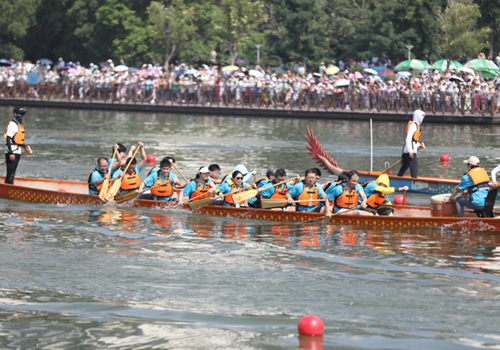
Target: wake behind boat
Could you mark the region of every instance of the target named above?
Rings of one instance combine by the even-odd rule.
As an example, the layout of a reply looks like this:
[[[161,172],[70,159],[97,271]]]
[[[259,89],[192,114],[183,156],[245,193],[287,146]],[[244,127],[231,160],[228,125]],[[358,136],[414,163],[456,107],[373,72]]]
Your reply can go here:
[[[293,212],[262,209],[227,207],[208,205],[194,211],[199,214],[258,220],[305,223],[312,220],[317,224],[321,222],[334,224],[355,225],[363,225],[385,227],[409,227],[432,228],[443,227],[454,230],[500,231],[500,219],[492,218],[478,218],[473,211],[466,211],[465,218],[436,216],[430,207],[404,206],[394,205],[394,216],[362,216],[345,213],[334,215],[329,218],[320,213]],[[88,183],[45,179],[16,178],[16,185],[4,184],[5,177],[0,177],[0,197],[28,202],[33,202],[57,204],[75,204],[104,205],[98,196],[88,194]],[[142,207],[151,207],[160,209],[173,208],[169,203],[161,201],[134,199],[123,206]],[[182,209],[189,210],[188,205],[183,205]],[[112,202],[105,205],[114,205]]]

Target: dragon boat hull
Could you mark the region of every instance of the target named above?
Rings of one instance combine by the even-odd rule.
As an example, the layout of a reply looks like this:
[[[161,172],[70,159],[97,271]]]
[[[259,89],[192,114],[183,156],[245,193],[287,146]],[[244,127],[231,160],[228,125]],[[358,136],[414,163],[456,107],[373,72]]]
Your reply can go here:
[[[500,231],[500,218],[477,218],[473,212],[467,211],[465,218],[451,217],[432,217],[428,207],[403,206],[395,206],[395,216],[364,216],[347,213],[326,218],[323,214],[260,209],[237,208],[208,205],[197,210],[198,214],[258,220],[306,223],[312,220],[311,224],[331,223],[349,225],[364,225],[390,228],[405,227],[433,228],[442,227],[457,230]],[[87,183],[41,179],[16,178],[16,185],[0,183],[0,197],[4,198],[29,202],[60,204],[71,204],[104,205],[97,195],[87,195],[88,188]],[[170,203],[158,201],[137,199],[124,204],[129,207],[149,207],[161,209],[168,208]],[[0,181],[4,181],[4,177],[0,177]],[[184,209],[189,210],[186,205]],[[110,203],[106,205],[114,205]]]

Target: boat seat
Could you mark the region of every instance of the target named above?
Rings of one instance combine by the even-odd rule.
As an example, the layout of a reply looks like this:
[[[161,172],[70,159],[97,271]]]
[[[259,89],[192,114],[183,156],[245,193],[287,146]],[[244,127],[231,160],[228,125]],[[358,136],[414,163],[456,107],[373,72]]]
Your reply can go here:
[[[486,200],[485,205],[483,208],[484,209],[476,210],[475,211],[478,217],[488,218],[492,218],[495,217],[493,209],[494,207],[495,201],[497,196],[498,188],[494,188],[489,190]]]

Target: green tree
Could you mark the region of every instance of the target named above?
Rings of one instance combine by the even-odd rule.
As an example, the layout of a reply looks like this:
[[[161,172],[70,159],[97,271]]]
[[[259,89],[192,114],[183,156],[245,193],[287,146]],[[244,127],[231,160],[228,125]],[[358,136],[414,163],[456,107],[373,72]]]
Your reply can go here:
[[[259,40],[262,35],[259,29],[259,25],[267,21],[267,17],[263,10],[263,5],[260,1],[242,0],[222,0],[219,7],[215,12],[214,27],[214,32],[218,37],[221,49],[229,54],[231,65],[234,65],[238,54],[242,51],[243,47]]]
[[[186,7],[183,0],[172,0],[171,6],[165,7],[161,2],[152,2],[147,10],[150,23],[149,30],[152,35],[154,44],[159,48],[163,49],[165,62],[163,66],[167,69],[170,61],[178,49],[181,51],[186,48],[186,44],[195,30],[196,29],[193,23],[194,9]]]
[[[34,21],[37,2],[36,0],[2,0],[0,3],[0,43],[2,46],[2,54],[7,55],[8,58],[22,59],[24,54],[22,50],[13,43],[17,40],[23,38],[26,34],[29,27]]]
[[[499,28],[499,21],[496,19],[500,17],[500,0],[474,0],[479,6],[481,17],[478,21],[478,25],[481,27],[490,27],[489,40],[489,53],[493,60],[495,57],[495,53],[494,49],[495,47],[499,48],[500,43],[500,39],[497,35]]]
[[[438,47],[447,60],[457,59],[462,56],[475,56],[482,50],[488,46],[487,40],[490,28],[476,28],[477,22],[480,17],[479,6],[470,0],[449,0],[445,10],[436,10],[435,12],[441,26],[440,30],[437,34]]]

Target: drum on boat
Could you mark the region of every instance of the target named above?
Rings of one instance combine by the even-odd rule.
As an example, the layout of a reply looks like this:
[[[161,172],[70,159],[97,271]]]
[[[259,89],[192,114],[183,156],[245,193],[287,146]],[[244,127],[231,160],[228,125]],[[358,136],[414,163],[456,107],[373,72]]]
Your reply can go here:
[[[442,194],[436,195],[431,197],[430,211],[432,217],[456,217],[458,216],[456,208],[455,202],[445,202],[445,199],[448,199],[452,194]]]

